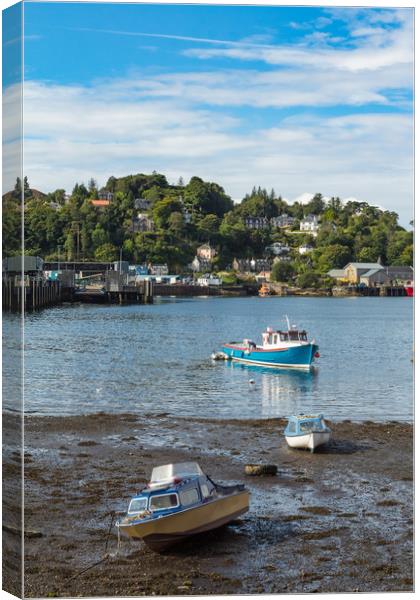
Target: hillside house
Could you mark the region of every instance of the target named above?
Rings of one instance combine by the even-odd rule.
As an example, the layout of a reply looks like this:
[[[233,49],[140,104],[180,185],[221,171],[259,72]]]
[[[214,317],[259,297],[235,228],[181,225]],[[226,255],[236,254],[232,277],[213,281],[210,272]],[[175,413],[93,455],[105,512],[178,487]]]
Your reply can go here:
[[[95,207],[95,208],[104,209],[110,205],[111,201],[108,199],[91,199],[91,205]]]
[[[271,219],[271,226],[274,228],[290,228],[294,223],[295,219],[291,216],[285,213],[284,213],[280,215]]]
[[[134,206],[136,210],[143,211],[148,211],[151,207],[151,202],[152,201],[141,198],[135,198],[134,202]]]
[[[252,217],[245,217],[244,221],[245,225],[248,229],[255,229],[259,230],[268,228],[270,223],[268,218],[264,217],[256,217],[250,216]]]
[[[149,232],[154,230],[154,223],[153,219],[148,216],[147,214],[143,213],[139,213],[133,220],[132,226],[132,230],[134,233],[143,232]]]
[[[98,193],[98,198],[101,200],[106,200],[110,202],[112,202],[114,198],[114,194],[104,189],[101,189]]]
[[[290,247],[287,245],[280,242],[276,242],[266,247],[264,251],[268,254],[276,255],[274,256],[288,255],[290,251]]]
[[[317,215],[310,214],[300,221],[300,231],[309,233],[316,234],[319,228],[319,224]]]
[[[314,249],[312,245],[306,244],[299,246],[298,250],[300,255],[305,255],[311,253],[313,250]]]

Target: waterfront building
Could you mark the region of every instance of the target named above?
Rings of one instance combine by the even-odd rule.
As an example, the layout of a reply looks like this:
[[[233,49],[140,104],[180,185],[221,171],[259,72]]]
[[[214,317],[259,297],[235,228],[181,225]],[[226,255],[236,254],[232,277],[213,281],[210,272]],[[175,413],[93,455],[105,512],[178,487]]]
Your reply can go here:
[[[390,279],[387,273],[385,268],[382,267],[378,268],[374,268],[362,274],[360,277],[359,283],[368,287],[374,287],[378,285],[390,284]]]
[[[374,263],[355,263],[349,263],[342,269],[333,269],[328,272],[327,275],[341,282],[355,285],[362,284],[370,287],[378,285],[394,285],[394,286],[410,284],[414,278],[414,272],[412,266],[383,266],[380,262]]]
[[[345,269],[332,269],[326,274],[330,277],[337,280],[338,281],[345,282],[346,280],[346,274],[344,270]]]
[[[234,258],[232,263],[232,267],[235,271],[243,273],[252,272],[267,271],[271,270],[272,263],[272,259],[262,258],[256,258],[248,259],[250,258],[238,259]]]
[[[203,259],[209,261],[213,260],[217,254],[217,250],[208,243],[202,245],[197,248],[196,255],[199,259]]]
[[[203,287],[216,286],[220,286],[222,282],[221,281],[217,276],[210,274],[206,274],[196,280],[198,285]]]
[[[389,278],[389,279],[393,285],[409,285],[413,283],[414,277],[414,270],[412,266],[387,266],[389,267],[384,267]]]
[[[379,270],[384,267],[379,262],[373,263],[361,263],[353,262],[348,264],[344,267],[345,275],[345,279],[351,284],[356,284],[360,283],[360,277],[366,273],[373,270]]]
[[[255,278],[258,283],[265,283],[270,281],[271,275],[271,271],[262,271],[255,275]]]
[[[169,273],[168,265],[166,264],[158,264],[154,265],[150,264],[148,268],[151,275],[158,277],[165,276],[167,276]]]
[[[196,256],[192,262],[191,267],[191,269],[195,272],[203,272],[211,270],[211,261],[207,259]]]

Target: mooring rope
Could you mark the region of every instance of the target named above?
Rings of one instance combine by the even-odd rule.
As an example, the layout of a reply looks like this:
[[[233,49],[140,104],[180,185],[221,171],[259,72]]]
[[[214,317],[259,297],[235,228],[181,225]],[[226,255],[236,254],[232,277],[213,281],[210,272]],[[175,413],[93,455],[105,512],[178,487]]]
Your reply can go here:
[[[89,565],[69,578],[64,581],[62,585],[58,586],[58,591],[60,591],[64,586],[66,584],[93,568],[103,563],[109,559],[118,556],[120,549],[121,545],[120,530],[117,522],[117,549],[115,553],[111,553],[107,552],[110,537],[112,528],[116,514],[115,510],[110,512],[111,518],[109,527],[105,544],[105,552],[101,559]]]

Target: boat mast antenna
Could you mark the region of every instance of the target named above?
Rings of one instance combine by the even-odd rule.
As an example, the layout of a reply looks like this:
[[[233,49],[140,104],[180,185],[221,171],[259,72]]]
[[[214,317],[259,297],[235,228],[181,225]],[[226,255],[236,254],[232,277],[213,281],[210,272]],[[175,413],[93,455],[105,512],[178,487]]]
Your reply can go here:
[[[287,324],[288,331],[290,331],[290,324],[289,320],[288,315],[284,315],[286,320]]]

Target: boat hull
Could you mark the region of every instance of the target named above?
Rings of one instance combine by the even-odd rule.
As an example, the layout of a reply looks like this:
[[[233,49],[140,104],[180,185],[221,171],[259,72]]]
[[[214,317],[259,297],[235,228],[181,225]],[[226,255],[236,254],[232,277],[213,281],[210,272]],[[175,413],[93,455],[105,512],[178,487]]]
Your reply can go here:
[[[331,434],[330,430],[323,432],[312,432],[304,434],[291,436],[286,436],[286,441],[289,446],[293,448],[308,449],[312,452],[319,446],[326,443],[330,440]]]
[[[232,344],[225,344],[222,349],[228,359],[243,363],[278,368],[283,368],[310,369],[314,359],[315,355],[318,350],[318,345],[311,343],[295,346],[287,347],[270,350],[265,350],[257,348],[249,351],[247,348]]]
[[[199,506],[173,513],[164,517],[130,523],[120,522],[119,529],[130,537],[141,539],[153,550],[159,552],[193,535],[204,532],[223,526],[247,511],[249,507],[249,492],[245,490],[240,492],[212,500]]]

